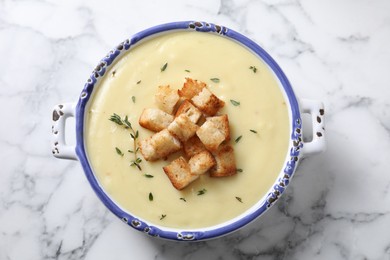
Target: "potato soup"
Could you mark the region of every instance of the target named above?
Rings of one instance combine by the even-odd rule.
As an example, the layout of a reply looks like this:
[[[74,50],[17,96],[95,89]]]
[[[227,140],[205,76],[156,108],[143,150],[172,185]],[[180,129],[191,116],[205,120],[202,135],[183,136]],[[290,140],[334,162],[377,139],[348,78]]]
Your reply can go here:
[[[238,43],[215,34],[192,31],[169,33],[144,41],[130,50],[107,71],[94,91],[86,111],[85,142],[89,162],[101,186],[121,208],[149,223],[168,227],[191,229],[211,226],[225,222],[245,212],[267,194],[283,167],[288,150],[290,127],[287,105],[277,79],[267,65],[250,51]],[[131,163],[134,159],[134,143],[129,130],[114,123],[108,119],[115,113],[124,118],[126,115],[134,130],[139,132],[138,138],[147,138],[154,133],[139,126],[138,120],[144,108],[156,107],[154,97],[158,86],[167,85],[176,90],[182,87],[186,77],[205,82],[210,90],[226,104],[220,112],[229,116],[231,139],[238,171],[233,177],[213,178],[206,173],[181,191],[174,188],[162,168],[178,155],[169,156],[166,160],[148,162],[138,153],[140,169]]]

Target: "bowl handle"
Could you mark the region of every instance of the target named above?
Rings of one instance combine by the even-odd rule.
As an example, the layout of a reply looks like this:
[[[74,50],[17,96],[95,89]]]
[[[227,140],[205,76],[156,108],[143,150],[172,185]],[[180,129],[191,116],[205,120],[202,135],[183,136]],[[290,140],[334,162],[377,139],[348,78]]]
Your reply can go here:
[[[304,99],[300,99],[300,103],[301,113],[307,113],[311,115],[311,121],[313,132],[313,137],[312,141],[308,142],[303,142],[303,147],[301,151],[302,156],[304,157],[308,156],[322,152],[326,150],[325,136],[324,113],[325,112],[323,103],[319,101],[313,100]]]
[[[67,118],[75,116],[76,103],[64,103],[54,107],[52,117],[52,152],[55,157],[63,159],[68,159],[77,160],[77,156],[75,150],[75,145],[67,145],[65,142],[65,123]]]

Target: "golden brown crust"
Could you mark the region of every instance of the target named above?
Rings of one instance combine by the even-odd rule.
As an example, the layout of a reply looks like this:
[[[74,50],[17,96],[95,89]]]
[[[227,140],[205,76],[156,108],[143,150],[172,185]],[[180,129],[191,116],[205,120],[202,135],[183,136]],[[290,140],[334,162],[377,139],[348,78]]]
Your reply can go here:
[[[192,78],[186,78],[186,82],[183,85],[182,89],[180,89],[178,90],[178,94],[182,97],[187,98],[185,99],[190,99],[202,91],[202,89],[206,87],[206,84],[203,82],[191,79]]]
[[[158,90],[155,96],[155,101],[158,107],[165,112],[172,115],[178,102],[180,98],[177,90],[172,90],[169,85],[165,85],[167,86],[159,86]]]
[[[175,136],[181,141],[184,142],[186,141],[193,136],[194,136],[199,127],[199,126],[192,122],[186,115],[187,114],[182,114],[175,118],[175,119],[168,127],[169,132]]]
[[[164,158],[177,151],[181,149],[181,144],[179,140],[170,133],[166,128],[148,138],[140,141],[139,143],[140,151],[146,161],[153,161]]]
[[[224,114],[225,115],[210,117],[209,116],[206,120],[210,121],[214,123],[218,129],[220,131],[224,134],[225,138],[224,142],[225,141],[230,141],[230,131],[228,115]]]
[[[179,157],[168,165],[164,167],[163,168],[163,169],[165,173],[168,177],[172,184],[176,189],[181,190],[187,186],[199,177],[198,175],[191,174],[190,168],[188,163],[187,162],[183,157]]]
[[[154,161],[158,159],[159,159],[157,154],[154,148],[151,143],[151,137],[148,138],[140,141],[138,143],[140,150],[141,153],[146,161]]]
[[[202,112],[197,108],[187,99],[185,99],[181,104],[177,110],[175,117],[177,117],[182,114],[185,114],[193,123],[197,123],[199,119],[202,115]]]
[[[210,152],[205,150],[191,157],[188,163],[192,174],[200,175],[205,173],[212,167],[216,164],[216,162],[214,158]]]
[[[166,157],[175,152],[176,152],[181,149],[181,144],[179,140],[175,137],[166,129],[163,130],[157,133],[152,136],[151,143],[157,154],[157,157],[161,159]]]
[[[185,142],[183,144],[184,151],[185,155],[189,158],[201,152],[206,150],[206,148],[197,135],[195,135],[189,139]]]
[[[208,150],[213,152],[218,150],[219,147],[222,143],[230,140],[230,132],[228,116],[226,114],[221,116],[210,117],[206,118],[206,122],[201,126],[197,132],[197,135],[201,141]]]
[[[209,90],[205,87],[198,95],[194,96],[191,100],[196,107],[204,113],[209,116],[213,116],[224,106],[225,102],[221,100],[216,96]]]
[[[168,127],[170,123],[174,120],[173,116],[159,109],[147,108],[148,109],[144,109],[139,119],[139,124],[143,127],[152,131],[157,132],[162,130]]]
[[[213,154],[216,161],[216,165],[211,169],[210,170],[210,176],[213,177],[222,177],[231,176],[237,173],[237,170],[235,160],[234,151],[231,145],[226,145],[221,147],[218,151]]]

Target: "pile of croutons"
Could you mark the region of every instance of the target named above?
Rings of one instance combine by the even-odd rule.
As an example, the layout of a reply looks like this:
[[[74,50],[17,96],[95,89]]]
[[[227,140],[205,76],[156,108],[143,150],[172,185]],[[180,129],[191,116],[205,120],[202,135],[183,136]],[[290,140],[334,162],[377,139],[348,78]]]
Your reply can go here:
[[[176,91],[167,86],[160,86],[154,100],[159,108],[148,108],[144,109],[139,119],[139,124],[143,127],[155,132],[152,136],[139,142],[140,151],[146,161],[153,161],[166,158],[170,155],[181,150],[186,158],[181,156],[162,168],[174,186],[179,191],[208,171],[211,177],[221,177],[235,175],[236,167],[233,148],[228,143],[230,139],[230,132],[228,116],[216,114],[226,104],[212,93],[205,83],[187,78],[182,88]]]

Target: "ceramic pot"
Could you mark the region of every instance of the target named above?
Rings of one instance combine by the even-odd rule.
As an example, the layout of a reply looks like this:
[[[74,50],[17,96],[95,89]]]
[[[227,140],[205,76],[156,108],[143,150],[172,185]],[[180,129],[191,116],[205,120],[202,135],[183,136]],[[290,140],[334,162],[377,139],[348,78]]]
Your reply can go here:
[[[109,210],[130,226],[149,235],[173,240],[188,241],[196,241],[214,238],[230,233],[248,224],[266,212],[280,197],[286,189],[292,178],[300,160],[304,157],[323,151],[325,147],[324,108],[321,102],[297,98],[288,80],[282,70],[270,55],[252,40],[228,28],[209,23],[186,21],[159,25],[140,32],[121,43],[103,58],[89,77],[76,103],[65,103],[55,106],[52,116],[53,123],[52,130],[52,154],[58,158],[79,160],[91,186],[101,200]],[[289,149],[286,153],[287,157],[283,168],[271,187],[268,194],[249,209],[238,217],[211,227],[183,230],[150,224],[146,221],[124,210],[117,204],[110,197],[101,186],[92,169],[87,157],[87,153],[83,137],[85,130],[85,111],[94,89],[98,88],[102,77],[114,62],[142,41],[158,34],[165,34],[181,30],[194,30],[204,33],[218,34],[242,45],[251,51],[267,64],[279,82],[280,88],[284,93],[289,112],[290,124],[290,136]],[[68,117],[75,117],[76,125],[76,145],[65,144],[65,122]],[[313,131],[313,140],[304,143],[301,114],[306,113],[311,114],[311,124]]]

